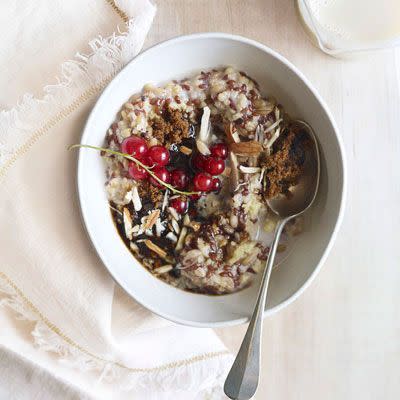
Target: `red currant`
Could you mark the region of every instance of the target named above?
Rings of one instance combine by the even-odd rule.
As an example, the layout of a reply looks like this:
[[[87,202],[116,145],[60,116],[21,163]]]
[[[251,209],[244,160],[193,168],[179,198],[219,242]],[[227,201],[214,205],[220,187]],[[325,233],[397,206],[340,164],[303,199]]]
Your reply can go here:
[[[202,191],[206,192],[211,190],[212,186],[212,178],[209,174],[201,172],[196,174],[193,180],[193,184],[196,191]]]
[[[170,181],[170,174],[168,170],[165,167],[157,166],[153,168],[152,171],[160,180],[166,183],[169,183]],[[156,180],[156,179],[151,176],[150,178],[150,182],[155,186],[160,187],[164,186]]]
[[[146,141],[142,138],[135,136],[131,136],[123,140],[121,147],[121,151],[124,153],[131,155],[136,158],[139,159],[143,158],[147,153],[148,151],[148,147]]]
[[[174,208],[177,212],[181,214],[186,212],[188,207],[188,203],[185,197],[177,197],[179,198],[175,198],[170,201],[170,206]]]
[[[204,155],[200,154],[195,154],[193,158],[192,159],[192,165],[195,169],[200,170],[200,171],[204,169],[204,165],[206,160],[206,158]]]
[[[210,174],[213,175],[219,175],[224,171],[225,167],[225,161],[220,158],[208,157],[205,162],[204,165],[204,170]]]
[[[131,161],[129,164],[128,171],[129,175],[134,179],[137,180],[141,180],[145,179],[148,175],[148,172],[144,169],[136,164],[135,162]]]
[[[168,150],[164,147],[160,145],[154,145],[156,146],[152,146],[148,151],[148,155],[149,157],[153,162],[153,163],[159,166],[164,166],[168,164],[170,159],[170,155]]]
[[[211,156],[218,157],[225,160],[228,156],[228,147],[223,143],[217,143],[210,147]]]
[[[216,192],[218,193],[221,189],[222,185],[220,179],[215,177],[215,178],[212,179],[212,191]]]
[[[152,168],[156,165],[155,164],[147,155],[143,157],[140,161],[145,165],[151,168]]]
[[[179,189],[185,189],[185,188],[189,182],[189,178],[187,172],[181,169],[176,169],[171,172],[171,182],[173,186]]]

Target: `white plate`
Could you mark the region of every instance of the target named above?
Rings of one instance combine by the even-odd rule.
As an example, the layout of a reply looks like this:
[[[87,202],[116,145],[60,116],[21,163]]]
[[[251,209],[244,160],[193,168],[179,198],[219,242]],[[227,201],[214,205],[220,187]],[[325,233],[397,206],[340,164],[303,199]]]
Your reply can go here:
[[[218,33],[207,33],[179,37],[159,44],[145,51],[128,64],[105,89],[92,111],[85,127],[81,143],[102,146],[107,130],[123,104],[133,94],[140,91],[145,83],[152,82],[157,84],[218,66],[231,65],[247,73],[259,82],[263,94],[275,96],[293,117],[303,119],[312,125],[318,137],[322,153],[322,173],[320,189],[316,203],[310,212],[308,228],[298,239],[294,248],[283,263],[272,273],[266,315],[276,312],[297,298],[317,274],[332,244],[342,218],[345,195],[345,171],[343,146],[335,124],[325,104],[304,76],[284,58],[270,49],[254,41],[241,37]],[[83,219],[92,242],[104,264],[116,281],[136,300],[150,310],[173,321],[187,325],[210,327],[233,325],[247,322],[255,300],[257,285],[233,294],[221,296],[210,296],[190,293],[175,288],[154,277],[135,260],[120,238],[111,218],[105,191],[105,172],[102,160],[98,152],[87,149],[80,149],[78,164],[78,189]]]

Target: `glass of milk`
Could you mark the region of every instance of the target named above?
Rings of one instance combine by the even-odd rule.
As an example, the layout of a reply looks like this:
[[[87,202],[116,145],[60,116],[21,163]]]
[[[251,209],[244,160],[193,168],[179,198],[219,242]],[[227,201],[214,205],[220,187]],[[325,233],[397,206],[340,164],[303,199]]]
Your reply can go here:
[[[297,0],[298,11],[307,31],[311,36],[316,44],[325,52],[333,56],[393,47],[400,44],[400,0]]]

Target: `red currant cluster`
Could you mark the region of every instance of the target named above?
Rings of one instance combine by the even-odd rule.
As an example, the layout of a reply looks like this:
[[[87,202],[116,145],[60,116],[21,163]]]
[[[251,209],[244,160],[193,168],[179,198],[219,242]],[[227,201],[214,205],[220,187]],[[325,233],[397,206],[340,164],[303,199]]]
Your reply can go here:
[[[127,138],[122,142],[121,147],[122,152],[133,156],[147,166],[152,167],[152,171],[162,182],[170,183],[171,179],[170,173],[165,166],[169,163],[170,157],[169,151],[165,147],[157,145],[149,148],[145,140],[139,137],[132,136]],[[142,168],[133,161],[131,161],[128,168],[129,175],[136,180],[140,180],[147,179],[149,174],[146,170]],[[156,180],[150,176],[149,179],[152,184],[158,187],[163,186]]]
[[[201,154],[197,154],[193,157],[192,162],[193,167],[198,171],[195,175],[193,180],[194,188],[197,191],[207,192],[214,191],[218,192],[221,188],[221,181],[215,176],[222,174],[225,169],[225,160],[228,155],[228,147],[223,143],[216,143],[210,149],[211,155],[205,156]]]
[[[190,183],[189,172],[179,168],[174,169],[170,172],[166,167],[170,161],[170,154],[167,148],[160,145],[156,145],[149,148],[146,141],[142,138],[136,136],[132,136],[127,138],[122,142],[121,147],[122,152],[133,156],[146,166],[150,167],[152,172],[162,181],[173,186],[179,190],[186,190]],[[192,165],[196,172],[193,178],[193,190],[201,192],[219,191],[221,188],[221,181],[215,176],[221,174],[225,168],[225,160],[228,154],[228,150],[226,145],[222,143],[217,143],[210,148],[211,156],[204,156],[200,154],[195,154],[192,159]],[[128,168],[128,172],[131,177],[136,180],[141,180],[148,179],[155,187],[162,187],[162,184],[155,179],[143,168],[131,161]],[[171,200],[170,206],[176,209],[177,212],[182,213],[186,212],[189,203],[185,197],[176,197]],[[193,195],[192,199],[198,199],[200,195]]]

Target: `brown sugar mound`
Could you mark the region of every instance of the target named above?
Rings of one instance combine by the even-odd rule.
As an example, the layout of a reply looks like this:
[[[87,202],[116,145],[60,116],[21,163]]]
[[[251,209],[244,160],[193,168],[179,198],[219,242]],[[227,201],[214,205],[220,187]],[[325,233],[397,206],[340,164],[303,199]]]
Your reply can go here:
[[[166,108],[161,115],[161,116],[155,119],[150,122],[153,132],[152,134],[160,143],[168,148],[173,144],[180,144],[184,138],[188,138],[190,126],[188,121],[184,118],[183,113],[178,110],[173,110]]]
[[[269,199],[281,194],[290,195],[289,188],[297,184],[300,176],[303,171],[303,166],[305,159],[305,148],[308,144],[307,136],[300,130],[294,127],[284,130],[272,147],[272,153],[260,164],[266,169],[263,181],[263,194],[264,198]]]

